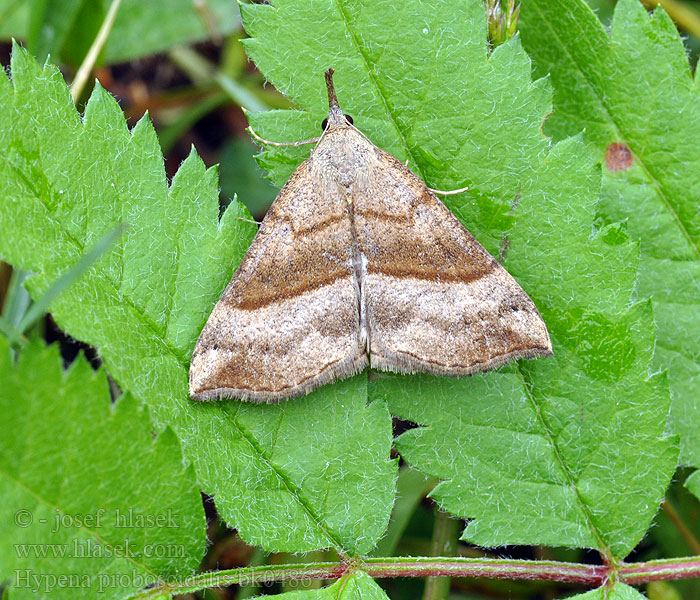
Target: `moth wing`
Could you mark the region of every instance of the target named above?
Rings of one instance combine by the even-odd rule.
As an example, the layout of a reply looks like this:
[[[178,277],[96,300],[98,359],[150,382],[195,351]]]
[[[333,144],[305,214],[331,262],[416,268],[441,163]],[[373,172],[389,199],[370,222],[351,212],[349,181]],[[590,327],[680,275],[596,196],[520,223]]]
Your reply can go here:
[[[238,269],[214,309],[196,344],[190,367],[190,396],[203,401],[220,397],[245,399],[260,402],[274,402],[305,393],[319,386],[362,370],[367,364],[365,343],[360,334],[359,293],[353,270],[351,222],[347,202],[334,189],[322,185],[308,159],[292,175],[271,207]]]
[[[513,359],[550,355],[552,351],[547,329],[533,302],[513,278],[478,242],[422,181],[394,157],[375,147],[376,163],[354,203],[354,216],[359,248],[363,257],[362,302],[366,310],[370,361],[372,368],[400,372],[430,372],[436,374],[458,376],[495,368]]]

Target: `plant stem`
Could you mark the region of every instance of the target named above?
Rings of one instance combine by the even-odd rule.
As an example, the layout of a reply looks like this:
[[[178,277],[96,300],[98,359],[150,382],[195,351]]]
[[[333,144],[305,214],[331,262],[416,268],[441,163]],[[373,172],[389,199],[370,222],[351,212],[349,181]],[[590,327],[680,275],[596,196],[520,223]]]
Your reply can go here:
[[[536,561],[501,559],[474,559],[458,557],[394,557],[357,559],[341,562],[277,565],[266,565],[199,574],[183,582],[164,584],[143,590],[131,596],[131,600],[153,600],[163,595],[191,593],[205,588],[226,586],[235,584],[246,585],[279,581],[318,579],[339,579],[345,574],[360,570],[375,578],[440,576],[524,580],[543,580],[581,584],[597,587],[602,586],[614,573],[620,582],[631,584],[640,584],[653,581],[695,578],[700,578],[700,556],[649,561],[644,563],[622,563],[615,571],[604,565],[590,565],[551,561]]]
[[[503,559],[472,559],[452,557],[437,557],[433,558],[421,557],[402,557],[387,559],[369,559],[362,562],[362,570],[375,578],[394,577],[446,576],[475,578],[547,580],[587,584],[597,587],[605,580],[609,569],[602,565],[587,565],[549,561],[538,561]]]
[[[460,525],[460,521],[454,518],[447,513],[436,507],[436,514],[432,542],[431,555],[436,556],[455,556],[457,550]],[[451,581],[449,577],[443,576],[429,576],[426,581],[423,597],[423,600],[448,600]]]
[[[683,520],[667,497],[662,504],[662,509],[693,553],[700,555],[700,543],[683,521]]]
[[[209,61],[188,46],[179,46],[171,49],[168,53],[169,58],[198,85],[203,85],[213,81],[239,106],[251,112],[260,112],[268,109],[268,107],[243,86],[219,70]]]
[[[74,104],[77,104],[87,80],[108,37],[114,23],[119,8],[122,0],[113,0],[97,35],[76,74],[70,88],[71,96]]]
[[[700,556],[694,556],[690,557],[658,560],[654,560],[642,563],[635,563],[623,564],[620,568],[620,580],[625,583],[631,584],[644,583],[655,581],[695,578],[700,578]]]

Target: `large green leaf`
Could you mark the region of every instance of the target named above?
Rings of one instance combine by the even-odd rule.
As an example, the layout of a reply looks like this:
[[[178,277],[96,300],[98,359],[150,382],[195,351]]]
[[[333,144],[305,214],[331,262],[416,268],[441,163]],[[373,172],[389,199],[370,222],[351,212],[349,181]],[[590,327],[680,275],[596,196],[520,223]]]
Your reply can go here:
[[[104,371],[95,373],[81,357],[63,374],[57,346],[45,348],[38,342],[31,343],[21,354],[16,365],[12,363],[7,345],[0,337],[0,408],[4,424],[0,452],[0,551],[1,579],[7,578],[13,588],[13,598],[47,597],[56,598],[91,597],[120,598],[149,584],[164,580],[185,578],[196,570],[206,546],[206,526],[201,499],[191,467],[184,468],[180,446],[172,431],[167,429],[153,440],[148,414],[128,393],[110,407],[109,387]]]
[[[617,6],[610,36],[583,0],[532,0],[522,4],[522,41],[533,59],[536,73],[551,73],[555,91],[555,111],[547,123],[547,131],[557,139],[585,130],[585,138],[603,165],[603,185],[599,216],[603,224],[625,220],[631,236],[641,241],[642,255],[636,297],[652,299],[658,337],[653,366],[668,370],[673,396],[671,428],[681,435],[681,460],[700,467],[700,247],[700,213],[697,208],[700,189],[700,99],[678,31],[667,15],[659,8],[651,19],[637,0],[622,0]],[[623,144],[631,151],[632,163],[625,169],[625,155],[609,162],[604,158],[612,144]]]
[[[483,4],[476,1],[403,4],[398,12],[390,2],[316,2],[311,4],[278,0],[269,5],[243,6],[243,21],[252,38],[245,45],[261,71],[303,109],[250,115],[253,126],[264,138],[281,141],[312,137],[327,110],[321,72],[334,66],[341,106],[375,143],[408,163],[429,185],[445,190],[468,183],[473,190],[448,204],[492,252],[509,226],[511,205],[517,204],[506,265],[532,296],[548,324],[555,343],[555,358],[524,364],[522,368],[455,381],[440,378],[379,375],[371,386],[372,396],[386,398],[393,413],[426,426],[403,435],[396,444],[412,466],[447,480],[432,494],[447,510],[466,518],[476,518],[465,531],[465,539],[488,546],[515,543],[576,545],[597,548],[610,558],[625,556],[642,536],[654,514],[676,464],[677,448],[664,432],[669,396],[664,375],[648,377],[654,342],[654,323],[649,305],[630,306],[638,265],[638,247],[630,242],[622,225],[594,230],[600,176],[581,140],[569,141],[552,148],[540,129],[549,107],[549,90],[544,81],[531,82],[529,60],[515,39],[487,55]],[[260,158],[276,182],[281,182],[309,150],[274,148]],[[295,47],[295,62],[278,49]],[[645,456],[643,472],[637,470],[639,455]]]
[[[68,333],[97,347],[108,369],[121,386],[149,404],[157,426],[171,426],[181,439],[186,456],[193,463],[202,489],[214,496],[221,516],[247,540],[271,550],[301,551],[332,546],[350,554],[367,552],[384,532],[392,506],[397,464],[388,457],[391,443],[391,419],[384,403],[366,404],[366,377],[328,386],[304,399],[276,406],[259,406],[239,402],[197,403],[188,399],[187,382],[190,356],[200,330],[253,235],[253,226],[241,217],[248,214],[234,200],[219,223],[216,169],[207,170],[193,151],[168,187],[158,142],[149,122],[144,118],[130,133],[116,102],[98,86],[89,101],[82,121],[74,108],[60,74],[50,65],[42,70],[23,50],[14,48],[11,81],[0,77],[0,103],[3,107],[0,140],[7,153],[0,167],[0,215],[4,235],[0,237],[0,255],[13,264],[37,273],[27,283],[35,299],[92,244],[121,221],[129,225],[119,244],[50,306],[55,319]]]

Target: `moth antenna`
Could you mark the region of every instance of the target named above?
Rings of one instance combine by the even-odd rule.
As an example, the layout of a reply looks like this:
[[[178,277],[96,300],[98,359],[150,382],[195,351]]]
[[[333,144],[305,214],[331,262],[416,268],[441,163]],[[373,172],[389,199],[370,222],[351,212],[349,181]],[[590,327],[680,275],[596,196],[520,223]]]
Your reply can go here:
[[[309,139],[295,142],[275,142],[267,140],[258,135],[250,125],[247,130],[253,138],[262,144],[277,147],[295,147],[305,145],[313,144],[317,143],[321,139],[318,137]]]

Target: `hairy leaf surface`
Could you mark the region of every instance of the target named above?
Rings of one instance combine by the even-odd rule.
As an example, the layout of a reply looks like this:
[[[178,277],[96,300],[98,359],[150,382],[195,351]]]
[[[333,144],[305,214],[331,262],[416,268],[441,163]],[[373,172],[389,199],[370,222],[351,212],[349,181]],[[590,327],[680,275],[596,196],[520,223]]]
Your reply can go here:
[[[201,489],[214,496],[220,515],[248,541],[270,550],[303,551],[332,546],[351,554],[368,552],[385,530],[393,500],[396,462],[390,459],[391,419],[384,403],[366,404],[366,379],[351,380],[327,387],[299,401],[263,407],[234,401],[201,403],[189,400],[187,387],[189,359],[200,330],[252,238],[253,229],[242,206],[234,201],[218,222],[217,169],[206,169],[193,150],[168,187],[160,148],[151,124],[143,118],[130,132],[115,101],[98,85],[80,119],[59,73],[51,66],[42,69],[18,47],[12,59],[12,82],[0,77],[0,104],[4,106],[0,139],[7,153],[0,167],[0,214],[5,234],[0,239],[0,255],[8,262],[36,273],[27,284],[35,297],[118,222],[129,226],[112,251],[50,306],[53,316],[66,332],[97,347],[108,369],[122,387],[150,405],[156,425],[172,427],[182,442],[186,456],[194,464]]]
[[[446,480],[432,493],[445,509],[472,520],[463,538],[486,546],[514,543],[577,545],[597,548],[608,555],[625,556],[643,535],[656,510],[675,465],[678,449],[664,431],[669,395],[664,375],[649,377],[654,341],[654,324],[649,304],[630,306],[638,268],[638,246],[629,240],[623,225],[612,224],[597,231],[594,227],[600,176],[584,143],[575,139],[551,148],[540,127],[549,109],[549,88],[543,80],[531,81],[529,60],[515,39],[487,54],[483,4],[476,1],[423,5],[409,2],[400,12],[383,2],[317,2],[309,4],[278,0],[268,5],[243,6],[242,15],[251,39],[245,42],[248,52],[268,78],[303,109],[251,115],[252,125],[264,138],[283,142],[316,136],[327,109],[322,71],[333,66],[341,105],[373,142],[405,161],[432,187],[448,189],[470,184],[470,194],[448,198],[447,203],[485,246],[495,253],[504,233],[510,229],[506,265],[538,305],[554,339],[556,358],[523,363],[521,368],[455,381],[442,378],[379,375],[370,385],[370,395],[387,399],[392,413],[426,426],[403,434],[396,445],[412,466]],[[275,182],[281,182],[308,153],[308,148],[273,149],[260,158]],[[639,452],[644,455],[645,473],[637,474]],[[293,67],[296,61],[309,65],[302,73]]]
[[[1,578],[9,578],[13,598],[64,598],[85,597],[122,598],[128,593],[162,580],[183,578],[195,572],[206,547],[206,524],[200,495],[192,468],[183,466],[180,444],[170,428],[153,438],[148,413],[128,393],[110,407],[109,387],[104,371],[95,372],[81,356],[64,374],[57,346],[45,348],[38,342],[32,342],[13,365],[6,342],[0,337],[0,410],[6,423],[0,448],[0,550]]]
[[[635,298],[651,298],[659,334],[653,362],[654,369],[667,369],[673,396],[671,428],[681,435],[681,461],[700,467],[700,251],[700,213],[697,208],[700,189],[700,97],[697,83],[692,77],[683,44],[673,22],[661,8],[651,17],[637,0],[622,0],[617,5],[610,35],[582,0],[536,0],[522,4],[522,41],[532,57],[536,73],[552,73],[555,109],[545,128],[556,140],[585,130],[584,137],[603,166],[603,183],[598,218],[603,223],[626,222],[629,234],[641,243],[640,277],[635,290]]]

